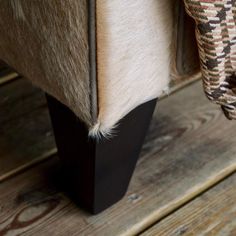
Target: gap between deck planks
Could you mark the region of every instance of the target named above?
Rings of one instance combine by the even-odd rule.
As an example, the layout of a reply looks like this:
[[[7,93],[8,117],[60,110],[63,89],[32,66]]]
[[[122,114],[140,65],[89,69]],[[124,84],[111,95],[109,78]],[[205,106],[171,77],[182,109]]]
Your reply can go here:
[[[32,86],[31,83],[18,76],[16,82],[11,73],[18,75],[4,64],[0,62],[0,135],[0,182],[48,158],[56,153],[58,149],[56,149],[46,102],[43,91]],[[172,93],[181,88],[195,81],[201,76],[197,73],[189,78],[182,80],[173,81],[170,91]]]
[[[156,223],[156,224],[141,235],[144,236],[176,236],[180,235],[184,236],[193,235],[224,236],[236,236],[236,173],[235,173],[208,191],[198,197],[177,211],[161,221]]]
[[[128,191],[124,199],[109,209],[97,216],[88,215],[74,205],[60,189],[56,175],[57,158],[52,158],[48,161],[34,167],[0,184],[0,232],[6,232],[16,235],[20,233],[27,235],[109,235],[134,235],[141,232],[162,218],[199,194],[212,186],[236,170],[236,147],[234,138],[236,129],[234,122],[226,119],[218,106],[210,103],[203,94],[201,83],[197,82],[186,88],[159,102],[138,163]]]

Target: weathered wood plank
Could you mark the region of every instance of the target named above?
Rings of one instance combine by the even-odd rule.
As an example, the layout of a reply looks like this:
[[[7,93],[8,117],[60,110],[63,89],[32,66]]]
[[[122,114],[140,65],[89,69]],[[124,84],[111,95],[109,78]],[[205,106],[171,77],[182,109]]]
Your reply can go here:
[[[163,94],[160,98],[160,99],[164,98],[177,91],[184,88],[184,87],[188,86],[197,81],[201,79],[202,77],[200,72],[198,72],[194,74],[193,75],[180,78],[176,78],[172,80],[171,81],[169,87],[170,87],[169,90],[168,94]]]
[[[17,119],[25,114],[29,113],[39,108],[43,108],[44,106],[46,109],[46,100],[44,96],[44,94],[41,90],[37,88],[32,86],[29,82],[24,79],[19,79],[3,86],[0,89],[0,123],[2,124],[9,121],[10,120]]]
[[[148,230],[141,235],[143,236],[158,236],[197,235],[228,236],[232,236],[236,235],[236,174],[234,174],[216,186],[200,196],[191,202],[152,227]]]
[[[49,155],[56,152],[53,134],[51,128],[48,111],[43,92],[33,86],[29,83],[22,79],[20,79],[1,87],[0,92],[0,181],[28,166],[44,158]]]
[[[0,202],[1,206],[0,217],[0,232],[9,233],[16,235],[22,233],[28,235],[133,235],[142,231],[208,188],[231,173],[236,169],[236,147],[234,138],[236,130],[235,123],[225,119],[218,106],[210,104],[203,95],[200,83],[196,83],[160,101],[143,148],[142,153],[129,189],[124,199],[109,209],[97,216],[88,215],[76,207],[60,190],[55,182],[56,160],[52,160],[29,170],[23,174],[4,182],[0,186]]]
[[[8,123],[7,132],[18,132],[14,137],[18,137],[22,142],[22,150],[31,150],[32,152],[29,152],[23,153],[16,149],[19,147],[17,138],[12,139],[17,143],[10,145],[15,147],[19,156],[12,155],[12,149],[8,146],[9,149],[0,145],[2,149],[0,160],[0,181],[1,181],[10,176],[46,158],[51,154],[56,153],[56,148],[53,142],[53,137],[51,136],[46,139],[44,144],[40,141],[45,139],[39,133],[34,136],[34,142],[32,139],[31,146],[35,142],[36,146],[41,146],[40,150],[35,147],[35,149],[29,148],[29,142],[30,134],[25,132],[21,134],[22,130],[16,130],[17,126],[17,118],[21,123],[25,123],[24,131],[27,131],[27,123],[32,121],[28,120],[32,118],[37,126],[37,119],[41,119],[39,117],[34,120],[34,114],[31,116],[27,115],[25,118],[26,114],[39,109],[43,110],[41,117],[45,116],[45,121],[40,125],[47,127],[47,134],[52,133],[48,116],[47,111],[46,103],[43,92],[39,89],[32,86],[29,82],[19,77],[18,80],[8,84],[4,84],[0,89],[0,127],[0,131],[4,129],[4,123]],[[175,85],[171,87],[170,93],[174,92],[199,78],[198,74],[181,83]],[[11,71],[6,65],[1,65],[8,70]],[[4,71],[0,71],[0,77],[1,76]],[[19,120],[23,118],[23,122]],[[14,124],[11,120],[15,120]],[[30,153],[33,155],[30,158]],[[5,78],[0,78],[1,81],[3,79]],[[30,132],[32,132],[33,126]],[[2,141],[4,138],[2,135]],[[33,153],[34,149],[36,153]]]

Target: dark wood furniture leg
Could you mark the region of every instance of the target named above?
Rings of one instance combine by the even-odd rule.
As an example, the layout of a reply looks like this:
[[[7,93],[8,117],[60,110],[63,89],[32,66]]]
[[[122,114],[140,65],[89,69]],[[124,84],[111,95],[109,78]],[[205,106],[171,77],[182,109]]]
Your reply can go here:
[[[156,99],[141,105],[133,110],[120,121],[115,134],[112,138],[108,139],[103,138],[100,140],[88,137],[88,131],[85,125],[65,106],[52,97],[47,94],[47,98],[59,156],[62,161],[63,168],[65,176],[66,185],[71,196],[81,207],[94,214],[96,214],[104,210],[121,199],[126,192],[136,164],[144,138],[150,122],[156,103]]]

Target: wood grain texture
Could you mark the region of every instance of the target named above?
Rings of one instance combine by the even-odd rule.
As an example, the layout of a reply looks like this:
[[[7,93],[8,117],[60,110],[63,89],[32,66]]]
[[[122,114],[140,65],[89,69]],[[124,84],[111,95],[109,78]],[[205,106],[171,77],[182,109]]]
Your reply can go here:
[[[21,170],[23,165],[29,166],[30,163],[34,163],[43,158],[56,152],[53,134],[51,128],[48,112],[46,101],[44,97],[44,93],[34,87],[29,83],[22,79],[20,79],[1,87],[0,94],[0,181],[4,179],[11,174],[15,173],[16,170]]]
[[[141,235],[144,236],[177,236],[181,235],[185,236],[190,235],[218,236],[236,236],[236,174],[234,174],[216,186],[200,196],[191,202],[152,227]]]
[[[173,80],[170,82],[170,86],[169,93],[162,96],[160,96],[160,99],[167,97],[171,94],[178,91],[179,90],[184,88],[185,87],[190,85],[195,82],[199,80],[201,80],[201,74],[200,72],[196,72],[190,76],[186,76],[181,78],[182,79],[177,79]]]
[[[101,214],[96,216],[88,215],[75,206],[62,192],[58,183],[57,164],[57,158],[53,159],[11,179],[2,183],[0,187],[0,235],[17,235],[21,233],[25,235],[116,235],[134,235],[142,231],[185,203],[223,178],[236,170],[236,148],[234,140],[236,128],[234,123],[225,119],[218,107],[208,102],[202,93],[200,82],[188,87],[159,102],[159,105],[151,125],[149,132],[142,150],[141,157],[139,161],[129,189],[123,200]]]
[[[35,164],[43,160],[56,153],[56,148],[53,140],[51,128],[47,112],[47,107],[44,95],[40,90],[34,87],[28,82],[19,76],[10,68],[5,63],[0,63],[0,85],[2,85],[0,89],[0,122],[1,126],[0,130],[7,130],[6,133],[11,136],[15,136],[15,138],[11,137],[12,142],[11,144],[3,147],[4,139],[3,135],[0,139],[2,141],[2,148],[0,160],[0,182]],[[41,141],[44,140],[43,132],[37,131],[33,140],[29,141],[31,138],[31,134],[23,132],[22,130],[29,131],[29,128],[25,128],[28,122],[32,123],[31,119],[36,115],[35,110],[39,110],[43,110],[42,116],[42,123],[40,126],[48,127],[47,128],[43,128],[48,136],[44,142]],[[186,80],[176,84],[171,87],[170,94],[198,79],[201,76],[197,75]],[[17,130],[18,122],[21,122],[26,124],[21,129]],[[18,143],[20,139],[22,142],[22,147],[20,153],[18,149]],[[17,155],[12,155],[12,147],[15,147]],[[19,80],[9,84],[5,84],[17,78]],[[40,121],[38,116],[35,121],[36,122]],[[10,77],[15,74],[18,77]],[[28,150],[24,154],[22,150]],[[29,114],[33,111],[33,115]],[[15,123],[11,121],[15,119]],[[7,124],[4,129],[5,122]],[[46,120],[43,120],[44,115]],[[35,129],[32,126],[31,129]],[[29,146],[30,144],[34,146]]]

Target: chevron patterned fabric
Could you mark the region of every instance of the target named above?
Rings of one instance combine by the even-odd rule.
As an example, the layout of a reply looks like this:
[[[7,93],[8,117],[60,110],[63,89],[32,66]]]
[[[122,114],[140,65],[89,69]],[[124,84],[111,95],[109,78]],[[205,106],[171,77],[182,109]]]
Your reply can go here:
[[[203,84],[205,92],[208,98],[214,102],[221,105],[226,116],[230,119],[236,119],[236,0],[184,0],[186,9],[189,15],[193,17],[196,23],[196,35],[198,43],[200,60],[203,77]]]

